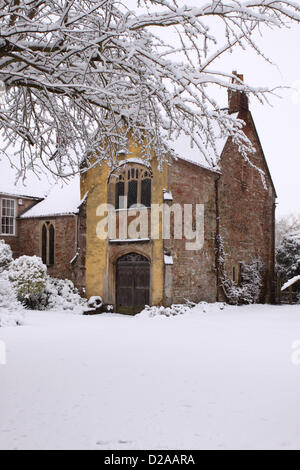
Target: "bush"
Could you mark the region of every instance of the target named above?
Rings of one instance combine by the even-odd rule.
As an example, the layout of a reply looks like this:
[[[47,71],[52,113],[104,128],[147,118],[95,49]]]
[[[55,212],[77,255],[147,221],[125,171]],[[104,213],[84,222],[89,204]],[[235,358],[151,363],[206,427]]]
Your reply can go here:
[[[174,304],[170,307],[156,306],[151,307],[147,306],[145,308],[139,315],[144,316],[151,317],[160,316],[164,316],[168,317],[190,313],[192,309],[194,306],[194,304],[189,304],[185,305],[181,304]]]
[[[40,304],[42,295],[46,286],[47,276],[47,267],[43,264],[41,259],[35,256],[22,256],[10,263],[8,277],[16,290],[18,300],[26,307],[32,309],[38,309]]]
[[[282,241],[276,252],[276,264],[277,272],[282,280],[286,281],[300,274],[300,233],[291,233],[284,236]]]
[[[4,240],[0,240],[0,273],[7,269],[12,262],[13,260],[12,251],[9,245],[6,244]]]
[[[0,276],[0,327],[21,325],[23,321],[22,306],[18,301],[16,293],[12,285],[6,276],[2,274]]]
[[[66,310],[82,313],[84,307],[86,307],[86,300],[80,297],[78,290],[70,280],[63,280],[47,276],[46,284],[41,297],[40,296],[39,308],[48,310],[55,309]]]
[[[81,298],[78,291],[70,280],[64,280],[53,278],[47,275],[47,269],[40,258],[33,256],[23,256],[13,261],[10,247],[3,242],[0,242],[0,260],[2,272],[0,268],[0,326],[16,325],[21,323],[22,314],[21,314],[23,307],[35,310],[57,310],[72,311],[76,313],[82,313],[87,306],[86,300]]]
[[[229,303],[236,305],[249,304],[257,303],[260,297],[262,284],[262,276],[264,267],[261,260],[257,259],[248,264],[243,263],[241,266],[241,277],[240,282],[238,286],[230,279],[226,278],[222,280],[223,282],[223,287],[227,297]]]

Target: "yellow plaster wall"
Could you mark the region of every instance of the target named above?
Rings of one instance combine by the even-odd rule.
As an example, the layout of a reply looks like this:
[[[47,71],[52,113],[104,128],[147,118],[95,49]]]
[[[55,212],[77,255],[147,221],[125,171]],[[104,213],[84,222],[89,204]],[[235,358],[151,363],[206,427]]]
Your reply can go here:
[[[89,190],[87,201],[86,212],[87,221],[86,228],[87,231],[86,236],[86,293],[88,298],[93,295],[98,295],[103,296],[103,280],[106,268],[106,247],[107,241],[99,239],[96,232],[97,224],[101,218],[96,216],[96,212],[99,205],[107,202],[107,186],[106,182],[109,174],[109,169],[107,165],[102,165],[102,167],[97,167],[92,169],[81,178],[81,197]]]
[[[110,171],[109,167],[104,163],[99,167],[89,170],[81,179],[81,198],[89,190],[86,209],[87,223],[86,246],[86,292],[88,298],[93,295],[99,295],[103,298],[104,285],[107,274],[107,266],[108,244],[107,240],[101,240],[97,237],[96,230],[97,224],[102,218],[96,216],[97,207],[101,204],[107,203],[107,191],[108,187],[107,182]],[[152,305],[158,305],[163,303],[164,285],[164,262],[163,241],[161,236],[160,239],[151,241],[153,249],[152,254],[153,258],[152,267]],[[163,189],[168,189],[168,166],[166,163],[161,171],[158,170],[157,160],[153,154],[151,162],[151,166],[153,174],[152,199],[152,204],[163,204]],[[129,153],[128,158],[133,157],[141,158],[141,149],[137,147],[131,142],[129,146]],[[120,160],[125,159],[120,156]]]

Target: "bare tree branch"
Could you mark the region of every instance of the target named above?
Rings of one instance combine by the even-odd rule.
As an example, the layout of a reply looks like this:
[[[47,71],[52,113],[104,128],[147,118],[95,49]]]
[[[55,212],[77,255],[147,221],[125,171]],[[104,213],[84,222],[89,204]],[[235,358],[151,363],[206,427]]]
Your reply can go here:
[[[0,123],[5,144],[4,151],[12,146],[23,166],[33,168],[41,163],[56,174],[79,171],[83,153],[87,156],[84,171],[90,166],[105,160],[112,165],[118,149],[126,147],[129,136],[142,144],[145,159],[150,159],[152,150],[157,154],[161,165],[172,146],[172,140],[182,133],[189,136],[192,144],[197,146],[212,167],[218,165],[218,156],[215,144],[216,137],[232,135],[245,159],[251,158],[252,146],[243,133],[242,124],[215,103],[210,93],[210,84],[221,88],[242,91],[265,102],[270,90],[253,88],[225,71],[218,71],[212,68],[219,57],[236,47],[253,48],[267,60],[254,39],[254,32],[263,25],[279,29],[293,22],[300,23],[300,4],[286,0],[261,0],[255,1],[211,0],[201,7],[178,6],[176,0],[136,0],[136,12],[129,8],[126,0],[0,0],[0,77],[6,88],[6,100],[0,107]],[[153,32],[171,28],[178,36],[178,45],[176,49]],[[224,41],[222,45],[211,32],[206,21],[214,17],[224,29]],[[138,14],[142,6],[146,13]]]

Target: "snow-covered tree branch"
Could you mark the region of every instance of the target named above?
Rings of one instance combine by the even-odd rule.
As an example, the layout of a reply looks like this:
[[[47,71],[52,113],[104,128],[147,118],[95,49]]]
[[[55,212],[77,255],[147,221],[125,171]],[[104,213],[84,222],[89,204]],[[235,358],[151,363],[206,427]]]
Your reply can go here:
[[[228,73],[214,70],[215,59],[237,46],[253,48],[263,56],[254,40],[254,32],[264,25],[274,28],[281,28],[292,22],[300,22],[300,7],[296,2],[285,0],[232,1],[214,0],[197,7],[189,7],[176,0],[141,0],[133,1],[101,0],[0,0],[0,80],[4,83],[6,92],[0,107],[0,123],[4,140],[3,153],[14,145],[13,165],[17,160],[23,169],[43,166],[60,175],[77,171],[83,152],[92,156],[89,163],[112,159],[117,151],[126,147],[129,134],[144,145],[144,156],[148,159],[152,148],[162,161],[172,145],[172,140],[182,133],[189,136],[191,140],[207,158],[209,164],[216,167],[218,158],[214,142],[217,136],[233,135],[244,155],[251,153],[251,146],[243,134],[241,123],[237,121],[213,100],[210,85],[243,91],[265,101],[269,89],[255,89]],[[210,18],[215,18],[223,28],[223,44],[211,31],[208,23]],[[161,38],[160,30],[171,28],[178,36],[178,47]],[[214,150],[213,155],[207,151],[208,146]]]

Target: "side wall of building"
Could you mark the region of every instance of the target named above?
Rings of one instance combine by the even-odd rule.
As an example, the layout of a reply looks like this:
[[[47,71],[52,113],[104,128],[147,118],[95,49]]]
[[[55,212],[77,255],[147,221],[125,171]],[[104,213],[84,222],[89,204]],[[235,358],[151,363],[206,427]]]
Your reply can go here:
[[[0,203],[1,217],[2,215],[2,199],[11,199],[15,201],[16,214],[15,227],[15,235],[4,235],[0,234],[0,237],[2,239],[8,244],[9,244],[13,252],[13,256],[16,257],[20,256],[20,248],[19,225],[19,221],[18,217],[23,213],[35,205],[40,200],[29,198],[6,195],[0,195]],[[22,204],[19,204],[19,201],[22,201]],[[0,228],[0,232],[1,234],[1,226]]]
[[[187,161],[179,159],[170,167],[169,185],[173,198],[172,204],[180,204],[182,208],[187,204],[193,204],[195,210],[195,204],[204,204],[204,244],[203,248],[195,250],[188,250],[186,245],[189,241],[184,237],[180,240],[172,238],[169,242],[165,240],[165,250],[170,252],[173,258],[173,265],[168,268],[172,281],[172,289],[170,290],[173,303],[180,303],[185,301],[185,299],[195,302],[203,301],[212,302],[216,301],[215,249],[216,219],[216,213],[215,182],[219,175]],[[195,224],[195,213],[194,211],[193,222],[193,230],[202,230],[200,221],[200,227]]]
[[[242,110],[238,116],[246,122],[244,131],[256,149],[256,154],[251,158],[252,162],[265,172],[266,188],[258,171],[242,160],[236,145],[229,138],[222,155],[221,164],[222,174],[219,185],[220,233],[226,255],[225,265],[228,277],[232,278],[234,269],[237,281],[239,274],[239,266],[241,262],[249,263],[256,258],[260,258],[265,265],[264,286],[261,301],[273,302],[274,258],[274,215],[276,195],[251,115],[248,110]]]
[[[86,252],[85,261],[86,293],[87,297],[94,296],[101,296],[106,304],[115,304],[116,296],[115,276],[116,272],[116,264],[119,257],[131,252],[135,252],[148,258],[151,264],[151,278],[150,295],[151,303],[155,305],[163,304],[164,294],[164,269],[163,242],[162,238],[145,243],[141,242],[133,243],[122,242],[117,244],[110,243],[108,239],[101,239],[97,234],[98,225],[106,214],[100,211],[99,206],[108,203],[108,182],[111,168],[104,163],[101,167],[94,167],[81,177],[81,198],[88,193],[86,204]],[[157,160],[153,154],[151,165],[153,175],[152,204],[163,204],[163,190],[168,184],[168,166],[164,165],[163,171],[159,171]],[[128,158],[141,158],[143,150],[129,141]],[[125,157],[119,156],[120,163]]]
[[[71,261],[74,257],[77,251],[77,216],[72,215],[68,216],[63,216],[44,219],[36,218],[28,218],[19,219],[19,255],[37,256],[41,256],[42,236],[42,226],[47,221],[54,225],[55,232],[54,265],[48,267],[48,273],[52,276],[64,279],[69,279],[73,280],[74,276]]]

